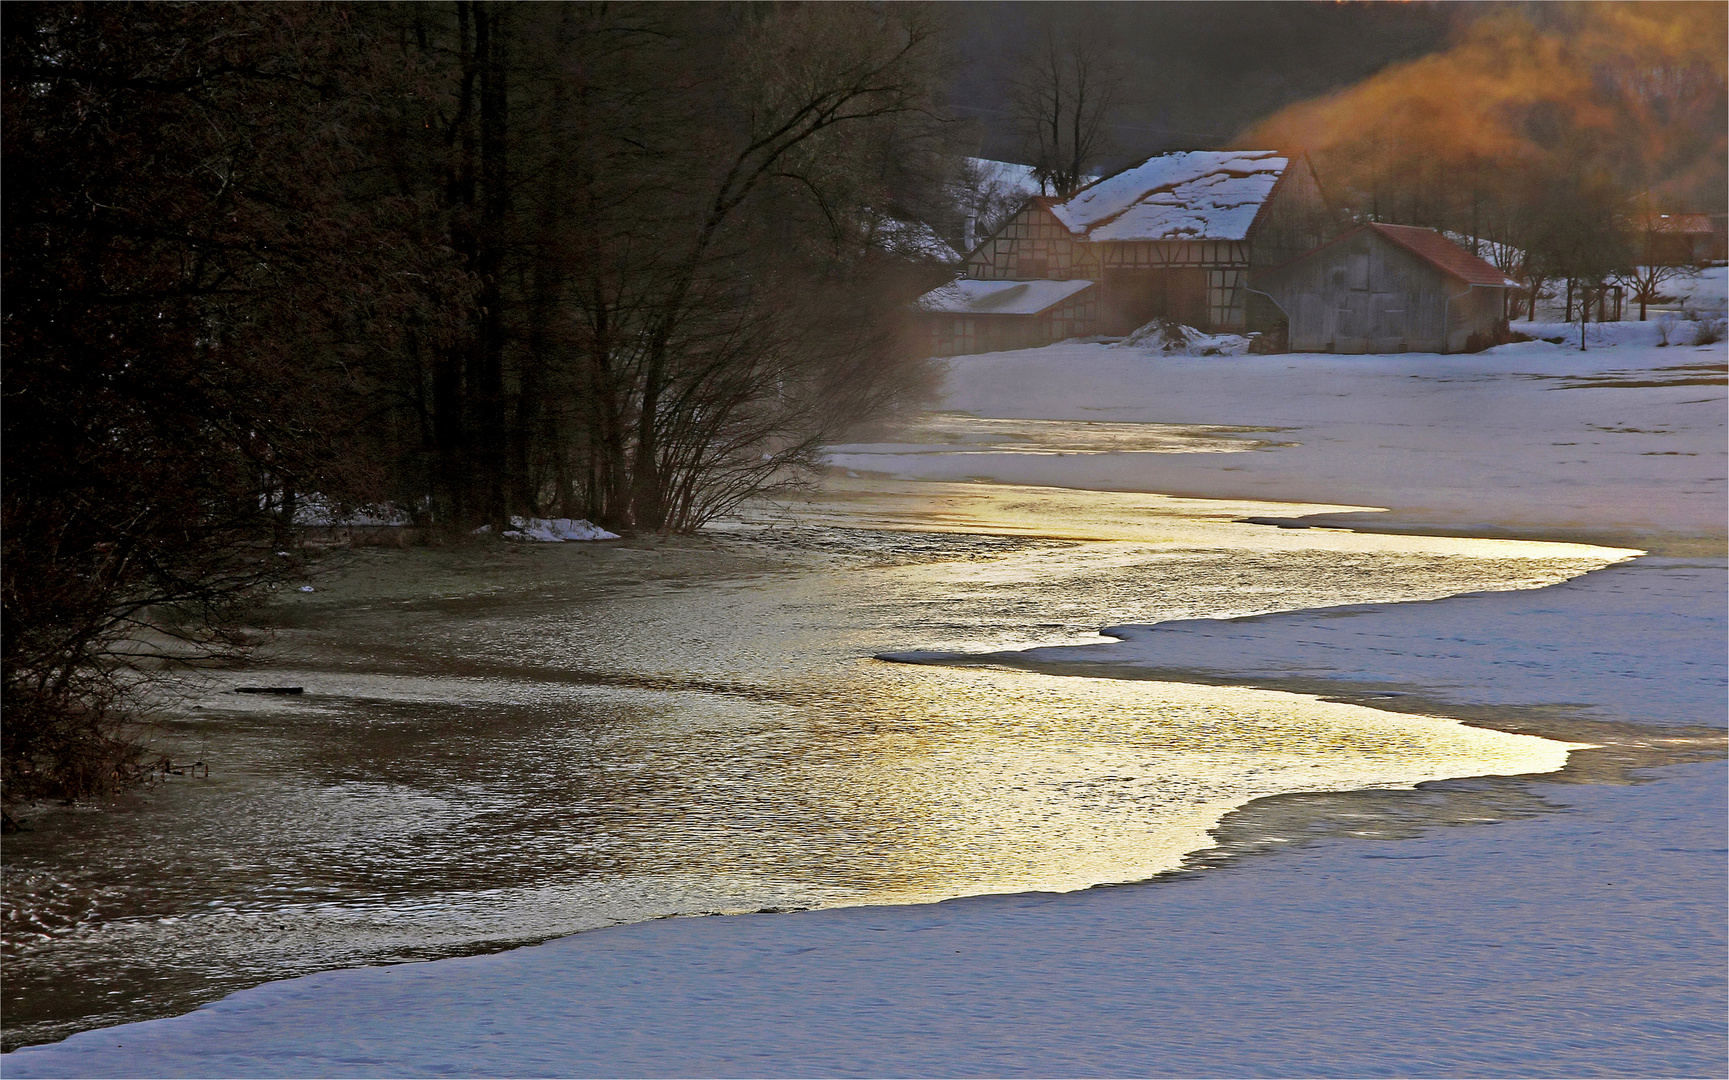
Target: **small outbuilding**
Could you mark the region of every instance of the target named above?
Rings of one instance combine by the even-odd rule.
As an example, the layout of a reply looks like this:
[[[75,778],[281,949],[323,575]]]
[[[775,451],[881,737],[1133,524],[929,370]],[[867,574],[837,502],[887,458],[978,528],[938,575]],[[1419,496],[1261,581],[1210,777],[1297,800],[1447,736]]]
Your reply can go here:
[[[1641,263],[1648,266],[1702,266],[1727,258],[1722,216],[1699,213],[1680,214],[1649,214],[1639,222],[1636,243]]]
[[[1093,333],[1098,315],[1094,282],[1085,279],[1019,281],[959,279],[921,296],[914,307],[923,314],[929,335],[930,355],[943,356],[1039,347],[1077,335]]]
[[[1369,222],[1274,269],[1253,276],[1251,290],[1269,297],[1286,318],[1286,344],[1293,351],[1353,353],[1426,352],[1451,353],[1476,351],[1507,339],[1506,291],[1518,285],[1499,270],[1432,229]]]

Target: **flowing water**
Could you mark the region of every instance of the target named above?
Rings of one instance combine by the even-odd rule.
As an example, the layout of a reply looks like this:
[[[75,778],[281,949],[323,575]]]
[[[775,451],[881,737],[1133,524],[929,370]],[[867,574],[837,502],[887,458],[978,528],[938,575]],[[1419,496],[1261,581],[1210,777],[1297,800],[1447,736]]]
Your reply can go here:
[[[1178,866],[1225,811],[1266,794],[1406,786],[1443,777],[1552,771],[1565,761],[1568,744],[1268,691],[888,663],[875,655],[908,648],[973,652],[1096,639],[1096,626],[1544,586],[1600,566],[1624,553],[1572,546],[1284,530],[1235,523],[1243,516],[1315,509],[980,485],[870,483],[834,486],[779,526],[776,513],[668,545],[527,545],[471,551],[358,551],[344,573],[276,606],[277,642],[257,666],[189,681],[159,703],[151,738],[178,762],[205,762],[209,776],[178,775],[107,805],[37,808],[5,846],[4,1003],[7,1048],[117,1022],[184,1011],[245,985],[331,967],[469,953],[647,917],[821,905],[919,902],[982,892],[1067,889],[1145,878]],[[294,698],[234,695],[245,684],[304,686]]]

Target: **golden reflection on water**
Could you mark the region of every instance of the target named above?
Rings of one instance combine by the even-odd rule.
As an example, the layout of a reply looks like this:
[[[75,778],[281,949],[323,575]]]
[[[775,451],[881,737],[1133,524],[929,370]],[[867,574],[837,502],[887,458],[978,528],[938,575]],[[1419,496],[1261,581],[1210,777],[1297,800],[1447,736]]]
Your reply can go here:
[[[1235,523],[1235,518],[1337,509],[974,485],[898,485],[833,489],[798,512],[807,520],[850,527],[797,531],[780,563],[667,576],[667,554],[584,548],[507,549],[479,566],[430,552],[368,553],[350,575],[284,601],[290,619],[271,661],[249,674],[226,673],[163,707],[157,737],[174,758],[210,761],[212,778],[145,793],[130,810],[62,817],[6,845],[8,1038],[173,1012],[252,982],[346,964],[457,953],[661,915],[811,905],[925,901],[986,892],[1071,889],[1154,876],[1209,843],[1206,832],[1227,810],[1266,794],[1409,786],[1437,778],[1546,772],[1562,766],[1570,745],[1270,691],[887,663],[869,657],[903,649],[979,651],[1095,640],[1098,626],[1369,602],[1413,601],[1477,590],[1542,587],[1628,556],[1626,551],[1576,546],[1284,530]],[[241,698],[230,686],[264,680],[305,686],[300,698]],[[744,547],[771,548],[778,536],[742,528]],[[869,532],[921,523],[954,535]]]
[[[1279,431],[1272,428],[1126,422],[987,418],[952,412],[928,413],[890,433],[891,442],[832,445],[825,448],[826,455],[899,458],[939,454],[1025,454],[1048,455],[1126,453],[1245,453],[1276,444],[1274,440],[1249,437]]]
[[[879,664],[860,669],[845,702],[815,703],[813,725],[756,785],[780,794],[812,831],[798,842],[822,852],[814,865],[803,852],[777,852],[781,839],[761,835],[749,861],[760,874],[796,869],[857,902],[923,902],[988,892],[1062,891],[1162,874],[1208,843],[1207,832],[1227,810],[1266,794],[1408,787],[1431,779],[1554,771],[1564,765],[1571,744],[1479,729],[1436,717],[1396,714],[1276,691],[1033,674],[1000,669],[939,669]],[[720,835],[701,858],[738,868],[738,837]]]
[[[1296,518],[1311,515],[1377,512],[1385,508],[1358,505],[1272,502],[1260,500],[1191,498],[1137,491],[1102,491],[995,483],[984,476],[971,483],[910,480],[873,474],[832,477],[822,489],[794,503],[800,521],[845,527],[932,530],[1092,541],[1123,541],[1185,549],[1228,549],[1245,552],[1422,553],[1462,558],[1522,560],[1595,559],[1600,566],[1643,554],[1639,550],[1542,541],[1371,533],[1332,528],[1282,529],[1244,522],[1247,518]]]
[[[1537,774],[1561,768],[1572,745],[1274,691],[1048,675],[1004,669],[934,667],[855,659],[837,667],[823,684],[745,680],[695,693],[676,684],[526,686],[516,679],[291,671],[308,692],[299,703],[254,699],[230,707],[262,719],[308,725],[308,710],[323,710],[334,735],[362,728],[374,742],[309,822],[277,825],[317,832],[303,841],[319,849],[372,888],[357,893],[336,883],[316,899],[375,908],[375,935],[393,917],[431,905],[471,920],[490,907],[516,931],[584,928],[623,916],[848,903],[922,902],[987,892],[1062,891],[1156,876],[1209,844],[1207,832],[1226,811],[1258,797],[1296,792],[1406,787],[1452,776]],[[376,882],[418,865],[441,865],[444,875],[393,899],[376,894]],[[290,900],[307,868],[277,865],[271,897]]]

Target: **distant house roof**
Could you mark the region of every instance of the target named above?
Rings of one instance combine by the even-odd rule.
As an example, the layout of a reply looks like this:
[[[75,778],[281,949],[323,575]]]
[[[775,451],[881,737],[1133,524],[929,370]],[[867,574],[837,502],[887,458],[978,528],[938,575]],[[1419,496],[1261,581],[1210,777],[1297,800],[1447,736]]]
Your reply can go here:
[[[1444,273],[1467,284],[1491,287],[1517,287],[1518,283],[1493,266],[1434,230],[1429,228],[1370,222],[1343,233],[1332,240],[1266,273],[1271,275],[1314,257],[1369,230],[1376,233]]]
[[[1703,213],[1688,213],[1686,214],[1649,214],[1642,220],[1641,227],[1644,231],[1681,234],[1708,234],[1714,231],[1711,215]]]
[[[1091,280],[1040,280],[1024,281],[959,279],[926,293],[914,305],[925,312],[970,315],[1038,315],[1091,286]]]
[[[1032,166],[981,158],[968,158],[967,162],[976,172],[982,182],[996,185],[1028,197],[1041,194],[1042,189]]]
[[[1198,239],[1243,240],[1290,161],[1276,151],[1261,151],[1188,151],[1157,155],[1139,165],[1093,183],[1065,201],[1050,203],[1049,210],[1073,233],[1097,241],[1188,240]]]
[[[951,246],[940,238],[931,226],[922,222],[901,220],[884,215],[875,221],[871,239],[874,246],[902,258],[928,260],[946,264],[954,264],[962,261],[962,256]]]

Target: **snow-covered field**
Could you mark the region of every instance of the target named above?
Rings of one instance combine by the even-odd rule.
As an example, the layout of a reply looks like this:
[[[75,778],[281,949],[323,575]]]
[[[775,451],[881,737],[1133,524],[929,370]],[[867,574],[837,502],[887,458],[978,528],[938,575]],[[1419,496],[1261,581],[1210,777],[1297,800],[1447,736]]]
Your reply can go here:
[[[1663,299],[1647,306],[1647,322],[1666,315],[1673,322],[1682,324],[1711,316],[1721,318],[1729,307],[1729,267],[1717,265],[1698,268],[1678,268],[1658,286],[1658,293]],[[1564,317],[1566,292],[1564,283],[1548,285],[1541,295],[1538,306],[1539,320],[1558,320]],[[1623,319],[1637,321],[1639,308],[1637,302],[1623,299]],[[1522,330],[1528,325],[1522,318],[1513,322],[1513,329]],[[1690,340],[1683,325],[1680,338],[1684,343]],[[1631,286],[1624,286],[1626,294],[1632,292]]]
[[[1653,324],[1594,327],[1585,353],[1565,327],[1539,327],[1541,339],[1469,356],[1171,356],[1092,343],[952,359],[941,421],[893,444],[837,448],[834,465],[857,474],[1385,508],[1286,525],[1344,524],[1610,543],[1654,552],[1548,589],[1125,629],[1121,641],[1001,657],[1065,672],[1247,683],[1421,706],[1481,723],[1598,744],[1555,775],[1445,781],[1419,789],[1252,803],[1223,823],[1255,817],[1266,840],[1241,857],[1143,884],[1073,893],[983,897],[927,905],[659,921],[599,931],[493,956],[330,972],[250,989],[182,1017],[94,1031],[3,1057],[6,1076],[307,1075],[1723,1075],[1726,1064],[1726,808],[1719,730],[1725,721],[1725,346],[1660,346]],[[1112,425],[1071,453],[1059,441],[1096,422]],[[1026,453],[1014,453],[1013,421],[1031,421]],[[985,455],[969,424],[997,419]],[[1186,424],[1208,426],[1206,438],[1172,438]]]
[[[1722,315],[1729,306],[1729,266],[1711,266],[1694,273],[1680,275],[1664,283],[1661,291],[1676,298],[1675,303],[1667,306],[1687,310]]]
[[[1591,325],[1584,354],[1578,351],[1577,326],[1535,324],[1534,336],[1562,337],[1562,345],[1536,339],[1471,355],[1163,357],[1104,344],[1073,344],[955,359],[943,407],[970,416],[1118,424],[1234,425],[1259,429],[1241,437],[1268,444],[1256,452],[1228,455],[1171,453],[991,454],[987,460],[953,445],[894,446],[885,454],[854,446],[830,457],[837,467],[922,479],[990,479],[1003,483],[1386,507],[1397,522],[1483,535],[1534,534],[1604,538],[1634,534],[1721,536],[1725,516],[1723,346],[1660,347],[1654,322]]]

